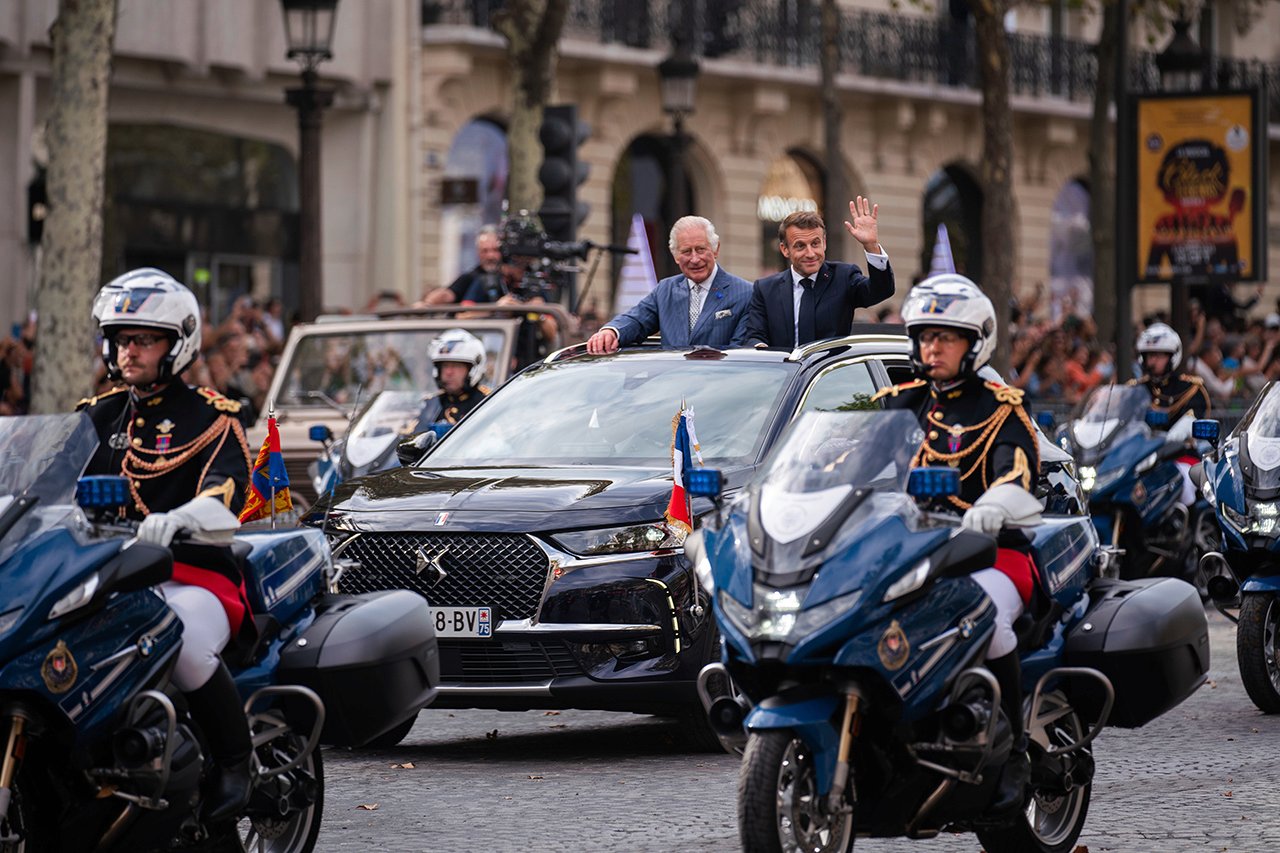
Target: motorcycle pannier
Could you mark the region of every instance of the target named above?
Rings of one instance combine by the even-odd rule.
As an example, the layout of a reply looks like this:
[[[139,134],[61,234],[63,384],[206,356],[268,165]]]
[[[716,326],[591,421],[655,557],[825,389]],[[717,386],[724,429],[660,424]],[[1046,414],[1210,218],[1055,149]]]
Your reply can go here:
[[[1110,680],[1117,696],[1107,725],[1130,728],[1141,726],[1183,701],[1206,680],[1209,667],[1208,625],[1199,595],[1192,585],[1169,577],[1127,581],[1098,579],[1090,587],[1091,604],[1084,618],[1067,634],[1064,665],[1091,667],[1104,673]],[[1090,679],[1073,678],[1067,686],[1073,702],[1087,718],[1100,712],[1103,694]]]
[[[328,595],[319,602],[316,620],[286,645],[280,656],[279,683],[304,685],[321,696],[325,706],[324,743],[341,746],[360,746],[404,722],[433,700],[440,677],[438,645],[427,600],[410,591],[398,590],[357,595]]]

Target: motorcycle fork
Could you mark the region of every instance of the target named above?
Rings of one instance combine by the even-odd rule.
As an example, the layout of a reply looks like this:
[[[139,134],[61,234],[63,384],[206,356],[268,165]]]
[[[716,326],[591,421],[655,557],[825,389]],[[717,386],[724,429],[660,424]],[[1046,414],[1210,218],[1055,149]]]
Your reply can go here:
[[[846,694],[846,700],[838,750],[838,757],[833,782],[828,797],[828,812],[834,814],[849,808],[843,803],[843,799],[850,773],[849,758],[853,741],[860,728],[860,719],[857,714],[860,698],[857,692],[851,691]]]
[[[25,751],[26,739],[24,732],[25,718],[15,714],[10,719],[10,726],[2,763],[0,763],[0,819],[7,817],[12,794],[12,786]]]

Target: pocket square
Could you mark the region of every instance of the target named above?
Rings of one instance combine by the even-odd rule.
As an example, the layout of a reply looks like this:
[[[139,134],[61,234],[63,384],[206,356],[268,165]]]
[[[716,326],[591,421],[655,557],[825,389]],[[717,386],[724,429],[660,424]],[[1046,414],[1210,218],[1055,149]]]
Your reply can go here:
[[[729,309],[725,309],[716,312],[714,316],[715,319],[719,319],[731,316],[733,310]]]

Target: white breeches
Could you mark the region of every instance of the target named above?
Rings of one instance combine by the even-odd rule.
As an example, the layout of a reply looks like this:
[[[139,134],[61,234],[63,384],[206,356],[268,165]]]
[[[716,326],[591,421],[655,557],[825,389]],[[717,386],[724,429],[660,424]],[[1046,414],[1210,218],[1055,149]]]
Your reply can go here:
[[[188,693],[198,689],[206,683],[217,669],[219,662],[219,653],[230,640],[230,626],[223,606],[214,594],[205,588],[171,581],[160,584],[159,591],[183,623],[182,643],[172,680],[183,692]]]
[[[1176,461],[1176,464],[1182,476],[1183,483],[1180,498],[1180,503],[1189,508],[1195,503],[1195,490],[1189,474],[1192,464],[1181,461]]]
[[[970,577],[981,586],[996,607],[996,624],[995,633],[987,652],[987,660],[1001,657],[1017,649],[1017,639],[1013,629],[1013,623],[1022,613],[1024,609],[1022,598],[1012,580],[1004,573],[994,568],[989,568],[973,573]]]

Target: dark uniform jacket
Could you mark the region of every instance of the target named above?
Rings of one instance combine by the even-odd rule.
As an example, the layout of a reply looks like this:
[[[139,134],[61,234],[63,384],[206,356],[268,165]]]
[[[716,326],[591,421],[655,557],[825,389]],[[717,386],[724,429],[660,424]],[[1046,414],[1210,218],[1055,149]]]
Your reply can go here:
[[[133,501],[124,514],[138,520],[151,513],[172,511],[198,496],[211,495],[221,500],[237,516],[243,505],[253,457],[238,417],[241,405],[208,388],[193,388],[178,380],[151,396],[139,400],[125,387],[80,402],[76,409],[88,412],[99,437],[99,446],[85,473],[92,475],[123,475],[129,479]],[[229,548],[191,543],[175,543],[172,547],[175,560],[174,580],[207,588],[224,604],[234,637],[251,628],[240,569]]]
[[[1166,430],[1177,422],[1187,411],[1191,411],[1196,419],[1207,417],[1210,411],[1211,403],[1202,379],[1198,376],[1187,374],[1176,374],[1161,380],[1147,375],[1140,379],[1132,380],[1129,384],[1145,386],[1152,395],[1153,409],[1157,411],[1164,411],[1168,413],[1168,420],[1166,426],[1161,428]]]
[[[915,412],[925,432],[925,439],[913,460],[913,466],[949,466],[959,468],[961,473],[961,494],[949,500],[959,510],[968,509],[990,486],[1013,481],[1033,494],[1039,473],[1038,436],[1023,403],[1023,391],[970,376],[950,389],[938,390],[922,379],[882,389],[875,398],[891,409],[908,409]]]
[[[427,398],[420,413],[416,431],[426,431],[432,424],[443,422],[455,425],[490,393],[490,389],[483,385],[475,387],[469,385],[456,395],[450,394],[442,390]]]

